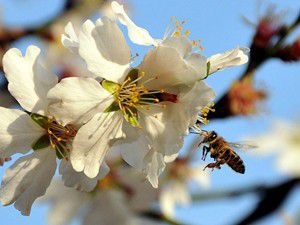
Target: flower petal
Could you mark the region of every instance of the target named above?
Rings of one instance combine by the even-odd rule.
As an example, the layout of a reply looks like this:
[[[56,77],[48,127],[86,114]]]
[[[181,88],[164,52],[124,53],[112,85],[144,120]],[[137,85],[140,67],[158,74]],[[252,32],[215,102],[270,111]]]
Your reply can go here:
[[[9,109],[1,107],[0,108],[0,158],[4,158],[9,157],[17,153],[25,154],[32,148],[31,145],[43,135],[45,131],[38,125],[32,120],[28,114],[20,110],[14,109]]]
[[[88,177],[93,178],[97,176],[99,172],[99,169],[103,162],[107,152],[110,148],[113,141],[123,137],[122,126],[123,121],[123,117],[121,113],[117,112],[113,112],[111,113],[99,113],[94,116],[89,122],[80,128],[74,140],[73,145],[73,149],[70,155],[71,162],[74,169],[78,172],[84,171],[84,172]]]
[[[38,201],[44,203],[49,204],[50,202],[51,207],[48,214],[48,223],[52,225],[63,225],[68,224],[80,213],[80,209],[86,204],[90,201],[90,195],[84,192],[80,192],[72,188],[68,188],[64,186],[63,182],[57,180],[51,181],[51,183],[46,193],[43,197],[39,198]]]
[[[62,35],[61,40],[62,44],[72,52],[74,53],[78,53],[79,42],[78,37],[78,36],[75,31],[73,24],[70,21],[65,27],[65,34]]]
[[[82,225],[92,225],[96,224],[111,225],[138,225],[133,222],[135,216],[132,211],[128,205],[128,200],[122,191],[117,190],[111,189],[113,190],[107,190],[100,193],[95,197],[94,201],[91,202],[90,209],[83,219]],[[100,202],[105,204],[99,204],[99,202]]]
[[[205,166],[201,165],[196,166],[198,167],[192,168],[191,173],[191,178],[200,186],[207,188],[210,186],[210,177],[208,172],[203,170]]]
[[[164,151],[164,155],[171,156],[169,157],[174,158],[178,152],[182,147],[184,141],[184,137],[188,134],[188,128],[194,125],[196,121],[198,113],[202,109],[215,98],[215,94],[211,88],[206,85],[203,81],[197,81],[193,87],[181,92],[178,96],[178,102],[174,104],[168,104],[165,110],[163,120],[166,127],[165,132],[160,135],[161,140],[160,148]]]
[[[148,52],[140,66],[140,71],[144,72],[145,76],[141,82],[152,78],[158,78],[146,84],[148,88],[158,90],[161,88],[165,88],[177,85],[184,84],[189,85],[202,78],[204,75],[199,73],[184,60],[176,49],[172,47],[159,46]],[[190,64],[193,65],[194,63]]]
[[[191,41],[185,36],[175,37],[172,36],[167,38],[160,44],[167,47],[171,47],[177,50],[182,58],[184,58],[188,56],[191,53],[192,49],[193,46]]]
[[[29,155],[22,157],[15,162],[5,173],[2,183],[0,191],[0,200],[3,205],[7,205],[11,204],[15,201],[15,208],[21,211],[22,215],[30,215],[31,207],[34,201],[39,197],[45,194],[46,190],[50,183],[55,172],[56,166],[56,156],[54,151],[49,149],[45,149],[43,150],[37,151]]]
[[[119,83],[123,81],[126,75],[125,71],[129,68],[131,54],[130,50],[122,33],[117,24],[109,19],[104,17],[104,18],[97,20],[96,25],[89,20],[84,23],[81,31],[79,35],[79,54],[86,62],[89,70],[97,76],[114,82]]]
[[[52,89],[49,91],[48,96],[50,103],[49,110],[50,114],[54,116],[61,121],[64,125],[70,123],[85,123],[94,116],[97,112],[103,112],[113,101],[113,96],[102,87],[99,82],[92,78],[86,78],[73,77],[69,78],[65,78]]]
[[[111,4],[112,9],[116,16],[120,22],[121,23],[127,27],[129,37],[132,42],[139,45],[156,45],[158,44],[157,40],[153,39],[147,30],[143,28],[139,27],[129,18],[124,9],[123,5],[121,5],[115,1],[114,0]]]
[[[139,135],[137,140],[130,142],[127,143],[125,142],[119,145],[114,145],[114,148],[119,148],[121,152],[122,158],[131,166],[138,170],[142,171],[144,167],[144,163],[143,161],[150,149],[149,148],[147,141],[144,136],[137,134],[135,135]],[[127,139],[127,134],[128,134],[125,130],[126,136],[126,141]]]
[[[190,55],[185,59],[187,64],[197,72],[197,81],[201,80],[207,77],[207,61],[206,57],[197,53],[193,53]]]
[[[78,190],[81,191],[90,192],[94,189],[97,184],[97,181],[105,177],[109,171],[109,168],[105,162],[101,165],[98,175],[94,178],[92,179],[88,177],[82,172],[76,172],[73,168],[70,162],[71,161],[62,160],[61,164],[60,165],[59,172],[62,176],[62,178],[64,181],[64,185],[68,187],[74,187]]]
[[[19,49],[13,48],[7,51],[3,58],[3,68],[7,79],[9,83],[8,88],[10,92],[16,99],[25,110],[36,113],[43,114],[48,104],[46,97],[47,93],[57,82],[58,77],[50,73],[38,62],[38,57],[40,53],[40,49],[37,47],[32,45],[27,48],[26,55],[23,57]]]
[[[175,218],[175,208],[177,204],[185,205],[189,204],[191,200],[190,197],[189,193],[185,184],[177,181],[172,181],[163,188],[159,200],[162,212],[167,216],[171,218]]]
[[[227,51],[224,53],[214,55],[207,59],[210,64],[209,74],[211,74],[215,72],[226,68],[240,65],[244,64],[248,62],[248,56],[245,54],[249,52],[249,50],[250,49],[246,48],[237,47],[237,48]]]
[[[144,171],[148,180],[154,188],[158,188],[158,178],[165,168],[166,165],[165,164],[163,155],[161,153],[151,150],[145,158],[144,160],[146,164],[145,170]]]

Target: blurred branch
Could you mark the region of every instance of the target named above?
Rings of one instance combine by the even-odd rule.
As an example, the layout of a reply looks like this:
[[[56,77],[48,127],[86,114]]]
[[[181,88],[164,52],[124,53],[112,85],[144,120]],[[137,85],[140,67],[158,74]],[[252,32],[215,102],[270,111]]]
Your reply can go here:
[[[239,222],[235,224],[238,225],[248,225],[255,222],[260,220],[269,215],[277,211],[283,204],[286,200],[289,195],[296,185],[299,183],[300,179],[292,179],[275,186],[267,188],[262,196],[256,207],[252,212]]]
[[[294,178],[272,186],[258,185],[250,187],[247,187],[236,190],[215,192],[211,192],[202,194],[194,195],[193,198],[194,201],[201,201],[217,200],[221,198],[227,198],[238,197],[250,193],[254,193],[260,196],[260,200],[257,204],[255,208],[252,212],[239,222],[234,225],[248,225],[260,220],[269,215],[276,212],[284,203],[291,192],[300,182],[300,178]]]
[[[276,57],[282,46],[286,38],[299,26],[300,22],[300,14],[290,26],[282,26],[279,33],[279,37],[276,43],[271,48],[265,47],[261,48],[256,46],[254,37],[250,49],[250,54],[249,61],[248,65],[246,69],[240,77],[239,80],[240,81],[248,77],[252,78],[254,75],[256,70],[264,63],[271,58]],[[210,112],[207,117],[209,120],[216,119],[222,119],[236,115],[232,110],[230,105],[230,101],[229,94],[230,88],[216,103],[215,106],[215,112]]]

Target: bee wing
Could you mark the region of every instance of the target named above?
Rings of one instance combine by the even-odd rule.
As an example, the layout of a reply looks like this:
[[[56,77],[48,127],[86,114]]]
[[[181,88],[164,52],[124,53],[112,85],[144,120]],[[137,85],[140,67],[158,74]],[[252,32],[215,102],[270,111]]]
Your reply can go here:
[[[257,148],[257,145],[253,144],[254,143],[244,142],[228,142],[228,145],[233,148],[235,149],[246,150]]]

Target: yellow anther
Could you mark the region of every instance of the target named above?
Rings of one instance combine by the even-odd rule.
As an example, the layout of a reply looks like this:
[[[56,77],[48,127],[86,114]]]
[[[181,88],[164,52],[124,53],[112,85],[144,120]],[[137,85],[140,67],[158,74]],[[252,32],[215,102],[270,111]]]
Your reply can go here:
[[[156,98],[154,101],[158,103],[159,101],[160,100]]]
[[[53,134],[51,130],[48,130],[48,134]]]
[[[186,30],[185,33],[186,36],[189,36],[190,32],[190,30]]]
[[[180,30],[179,32],[178,30],[174,32],[173,35],[175,37],[180,37],[181,35]]]
[[[163,89],[161,89],[160,92],[163,93],[166,91]]]
[[[150,110],[150,107],[148,106],[147,105],[146,110]]]
[[[57,140],[59,143],[62,139],[58,137]]]

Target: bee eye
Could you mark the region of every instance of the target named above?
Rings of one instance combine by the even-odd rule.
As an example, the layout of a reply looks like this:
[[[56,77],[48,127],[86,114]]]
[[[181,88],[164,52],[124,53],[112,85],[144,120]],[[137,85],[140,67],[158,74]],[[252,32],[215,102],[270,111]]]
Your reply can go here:
[[[216,131],[215,133],[213,130],[212,135],[212,137],[215,138],[217,137]]]

